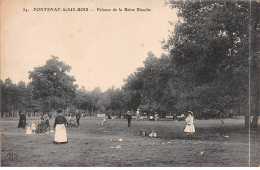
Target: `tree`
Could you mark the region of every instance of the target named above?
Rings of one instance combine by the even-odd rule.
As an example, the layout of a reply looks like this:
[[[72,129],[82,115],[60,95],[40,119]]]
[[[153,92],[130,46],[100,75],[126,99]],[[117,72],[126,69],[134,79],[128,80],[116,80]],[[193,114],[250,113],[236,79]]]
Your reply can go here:
[[[210,112],[218,115],[230,113],[232,109],[238,111],[239,105],[248,106],[248,73],[249,75],[248,60],[249,56],[257,56],[258,50],[255,44],[259,44],[259,2],[255,1],[250,2],[242,1],[170,1],[169,4],[174,8],[179,8],[178,16],[182,19],[176,25],[173,33],[170,37],[164,44],[164,48],[169,50],[171,55],[173,68],[177,73],[181,75],[180,81],[183,85],[184,91],[188,91],[189,95],[185,97],[185,101],[192,104],[194,111],[201,111],[206,114]],[[248,114],[246,114],[246,120],[249,120]],[[255,115],[260,113],[256,110]],[[254,120],[258,119],[256,115]]]
[[[28,83],[27,86],[26,100],[26,110],[31,111],[35,112],[33,113],[37,112],[42,111],[43,106],[42,108],[41,103],[43,103],[39,100],[34,100],[33,87],[31,83]]]
[[[43,111],[49,111],[60,108],[65,108],[69,106],[72,102],[73,98],[75,98],[75,92],[77,87],[78,86],[74,84],[75,80],[74,76],[69,76],[68,74],[72,68],[70,66],[58,60],[60,58],[51,55],[51,59],[47,60],[45,66],[35,67],[34,70],[29,72],[29,79],[31,80],[31,84],[33,88],[34,99],[40,101],[43,107]]]
[[[126,77],[128,78],[124,80],[125,83],[122,89],[123,97],[124,95],[123,99],[125,103],[126,110],[136,110],[139,105],[140,105],[141,101],[141,92],[143,83],[140,76],[139,77],[140,72],[136,72]]]
[[[153,113],[157,112],[161,114],[161,116],[165,116],[165,113],[168,112],[173,104],[170,98],[172,98],[171,94],[167,90],[169,82],[170,76],[170,71],[169,73],[170,65],[170,59],[167,55],[162,55],[161,58],[157,58],[152,52],[148,52],[148,56],[144,62],[144,67],[138,68],[136,72],[132,74],[125,80],[125,84],[123,88],[124,93],[128,109],[137,110],[137,107],[144,111],[148,112]]]
[[[3,86],[1,92],[1,96],[2,100],[1,105],[1,110],[4,112],[8,112],[9,114],[9,116],[13,116],[13,114],[15,111],[15,107],[14,103],[16,102],[16,86],[9,77],[4,81]]]
[[[4,102],[4,95],[5,97],[4,93],[5,89],[3,81],[0,79],[0,98],[1,96],[0,101],[0,107],[1,117],[5,116],[4,115],[4,106],[3,108],[4,104],[3,106]]]
[[[125,107],[125,103],[123,98],[123,94],[121,90],[118,88],[116,89],[113,87],[106,90],[106,91],[102,93],[102,97],[101,101],[105,112],[107,112],[108,111],[111,116],[113,113],[120,116],[122,113],[122,111]]]
[[[16,99],[15,104],[17,109],[22,111],[23,110],[27,110],[28,106],[27,99],[28,91],[26,85],[26,83],[22,81],[20,81],[17,86],[16,89]]]
[[[101,103],[102,92],[100,88],[98,87],[97,87],[90,92],[91,100],[91,108],[92,116],[94,116],[94,112],[99,110],[99,111],[103,109],[102,102]]]
[[[76,90],[76,96],[73,102],[73,103],[76,107],[78,109],[86,110],[88,113],[89,111],[92,107],[92,98],[90,92],[86,90],[84,86],[82,87],[81,88]]]

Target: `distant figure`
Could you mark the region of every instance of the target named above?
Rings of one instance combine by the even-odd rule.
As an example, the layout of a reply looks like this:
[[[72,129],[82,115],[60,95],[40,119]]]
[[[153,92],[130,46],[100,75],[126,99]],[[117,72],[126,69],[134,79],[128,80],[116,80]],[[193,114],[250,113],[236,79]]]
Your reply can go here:
[[[80,126],[80,120],[81,116],[78,110],[77,109],[76,114],[77,125]]]
[[[55,119],[54,127],[55,129],[55,134],[54,143],[59,143],[57,144],[63,143],[67,143],[68,141],[66,131],[65,124],[67,124],[67,120],[66,119],[62,114],[62,110],[60,108],[57,112],[58,114],[56,118]]]
[[[177,114],[176,112],[173,116],[173,121],[177,121]]]
[[[177,120],[180,121],[186,120],[185,119],[185,115],[183,114],[179,115],[181,116],[177,116]]]
[[[47,131],[51,131],[50,130],[49,118],[48,114],[45,114],[43,117],[43,119],[47,128]]]
[[[222,124],[224,124],[224,114],[222,113],[221,112],[220,117]]]
[[[136,114],[136,120],[139,120],[140,118],[140,109],[137,109]]]
[[[149,120],[150,121],[154,121],[155,120],[153,115],[151,114],[150,113]]]
[[[44,116],[45,115],[41,114],[41,120],[44,120]]]
[[[48,129],[44,120],[41,120],[37,122],[37,126],[35,132],[35,133],[39,134],[40,133],[44,133],[48,131]]]
[[[108,119],[112,119],[113,118],[109,115],[111,114],[108,114]]]
[[[187,124],[184,130],[184,132],[188,133],[187,134],[188,139],[192,140],[192,136],[195,131],[195,128],[193,122],[193,114],[190,110],[188,113],[188,117],[186,119]]]
[[[130,111],[127,111],[126,118],[128,121],[128,127],[131,127],[131,123],[132,117]]]
[[[64,126],[69,127],[78,127],[78,123],[77,125],[75,118],[70,115],[70,116],[67,120],[67,124]]]
[[[157,134],[153,129],[150,135],[149,133],[149,136],[153,138],[157,138]]]
[[[35,132],[36,128],[36,126],[34,122],[32,122],[31,129],[33,134]]]
[[[154,121],[159,121],[159,114],[156,113],[154,119],[156,120]]]
[[[106,119],[105,118],[101,121],[100,125],[102,126],[106,124]]]
[[[143,132],[141,129],[139,133],[141,137],[142,135],[143,137],[146,136],[147,136],[146,128]]]
[[[27,127],[26,130],[26,134],[32,134],[32,132],[31,127]]]
[[[41,115],[41,120],[37,122],[37,127],[36,125],[35,133],[40,134],[38,133],[42,133],[49,132],[50,130],[49,118],[47,114],[43,114],[45,115]]]
[[[21,111],[19,112],[20,120],[19,118],[18,128],[22,128],[25,129],[26,123],[26,115],[22,112]]]

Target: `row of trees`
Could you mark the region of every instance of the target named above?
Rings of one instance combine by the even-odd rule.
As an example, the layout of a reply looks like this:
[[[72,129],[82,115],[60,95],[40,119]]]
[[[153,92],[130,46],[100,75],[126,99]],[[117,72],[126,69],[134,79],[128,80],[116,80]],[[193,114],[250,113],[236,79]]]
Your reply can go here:
[[[85,111],[83,112],[87,112],[88,115],[92,115],[96,113],[102,113],[108,115],[108,114],[113,115],[121,116],[122,115],[126,112],[127,108],[125,106],[125,102],[121,91],[119,88],[115,89],[114,87],[108,89],[104,92],[101,91],[100,88],[95,88],[95,89],[91,91],[87,91],[84,87],[81,87],[80,89],[76,91],[76,97],[74,101],[74,105],[79,109]]]
[[[75,112],[76,109],[80,109],[81,112],[89,115],[93,115],[97,113],[117,114],[121,116],[126,109],[124,105],[125,102],[120,89],[110,88],[103,93],[98,87],[91,91],[87,91],[84,87],[79,88],[75,83],[75,78],[68,75],[71,67],[59,60],[58,57],[52,56],[52,58],[48,60],[44,66],[39,67],[35,67],[33,71],[29,72],[29,77],[31,81],[27,84],[21,80],[18,84],[14,84],[9,78],[4,81],[0,80],[1,92],[1,116],[17,116],[19,111],[25,111],[29,115],[35,116],[36,113],[49,113],[51,116],[57,109],[61,108],[70,114]]]
[[[52,114],[58,108],[62,108],[65,112],[74,113],[77,108],[83,113],[87,115],[94,115],[98,113],[103,113],[113,115],[123,115],[126,110],[120,89],[110,88],[103,93],[98,87],[91,91],[87,91],[84,87],[78,88],[73,92],[73,98],[65,98],[53,95],[47,94],[45,99],[42,97],[38,97],[39,93],[33,86],[31,82],[27,84],[21,80],[18,84],[14,84],[11,79],[7,78],[4,82],[0,80],[1,92],[1,116],[6,116],[13,117],[18,116],[18,112],[22,111],[26,112],[29,116],[38,116],[42,113],[47,113]],[[44,89],[41,90],[44,91]]]
[[[1,116],[3,117],[4,114],[8,114],[5,116],[8,116],[13,117],[17,115],[17,111],[25,110],[26,112],[34,110],[37,111],[38,109],[38,102],[34,100],[33,101],[32,86],[30,85],[26,85],[26,83],[22,81],[21,80],[18,84],[14,84],[11,79],[7,78],[4,82],[0,79],[1,93]]]

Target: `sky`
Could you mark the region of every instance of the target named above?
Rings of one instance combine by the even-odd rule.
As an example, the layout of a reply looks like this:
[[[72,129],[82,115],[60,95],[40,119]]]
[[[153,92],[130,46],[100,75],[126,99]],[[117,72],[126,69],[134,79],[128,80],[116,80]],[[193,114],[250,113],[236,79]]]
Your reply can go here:
[[[51,58],[51,55],[59,57],[59,59],[72,67],[70,74],[76,77],[76,84],[83,86],[88,90],[92,90],[96,87],[100,87],[103,91],[113,86],[119,89],[124,83],[124,79],[139,67],[143,66],[143,62],[146,58],[149,51],[151,51],[158,57],[167,52],[162,50],[160,41],[167,38],[170,30],[174,29],[168,21],[177,22],[176,10],[164,5],[164,0],[69,0],[1,0],[1,79],[11,78],[15,84],[21,80],[29,83],[28,73],[36,67],[44,65],[46,61]],[[61,11],[57,12],[53,11],[35,11],[36,8],[67,8],[88,8],[88,11]],[[125,11],[118,11],[118,8],[131,8],[136,10],[136,8],[150,9],[150,12]],[[97,11],[97,8],[112,9],[116,7],[117,11]],[[25,12],[24,8],[30,11]]]

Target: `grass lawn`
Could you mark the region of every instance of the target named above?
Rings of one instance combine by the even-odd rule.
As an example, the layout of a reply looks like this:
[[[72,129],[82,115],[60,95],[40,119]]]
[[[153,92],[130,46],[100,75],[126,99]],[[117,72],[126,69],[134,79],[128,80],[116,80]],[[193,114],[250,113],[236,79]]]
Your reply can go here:
[[[99,125],[101,118],[88,117],[80,119],[81,127],[77,128],[67,128],[68,143],[58,145],[53,143],[54,133],[26,135],[24,129],[17,128],[18,122],[18,118],[4,118],[0,119],[1,127],[1,166],[32,166],[36,167],[43,166],[121,166],[183,166],[249,166],[249,133],[244,127],[244,119],[226,119],[223,125],[220,120],[194,120],[196,132],[192,141],[186,139],[186,135],[183,131],[185,125],[185,121],[132,121],[132,127],[128,128],[126,119],[118,119],[108,120],[104,126]],[[260,166],[260,130],[251,132],[250,153],[251,166]],[[143,137],[139,136],[140,129],[145,130],[153,129],[158,133],[158,138]],[[31,126],[31,122],[40,119],[34,118],[27,118],[27,124]],[[50,125],[53,126],[55,119],[50,119]],[[8,156],[12,154],[16,156],[12,159]],[[121,137],[124,141],[118,141]],[[122,148],[114,148],[119,145]]]

